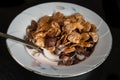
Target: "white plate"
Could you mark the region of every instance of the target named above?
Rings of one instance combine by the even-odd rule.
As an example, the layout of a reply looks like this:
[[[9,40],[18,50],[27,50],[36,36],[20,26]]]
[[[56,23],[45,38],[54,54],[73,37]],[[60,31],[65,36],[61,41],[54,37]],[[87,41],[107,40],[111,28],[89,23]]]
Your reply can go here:
[[[17,16],[15,18],[10,25],[7,33],[23,39],[26,33],[26,27],[31,24],[31,20],[35,20],[36,21],[41,17],[45,15],[53,15],[51,14],[57,11],[58,11],[62,12],[65,15],[69,15],[75,13],[79,13],[83,15],[86,20],[96,25],[98,30],[99,38],[99,40],[94,51],[91,56],[84,61],[72,66],[67,67],[65,66],[56,66],[41,64],[37,60],[30,56],[26,50],[25,46],[17,43],[15,41],[7,40],[7,44],[9,51],[12,56],[20,65],[29,70],[39,74],[41,75],[53,77],[70,77],[74,76],[81,75],[90,71],[94,69],[104,62],[107,57],[109,54],[111,49],[112,43],[112,38],[111,33],[108,26],[103,20],[102,18],[97,15],[97,14],[90,10],[81,6],[69,3],[57,2],[52,2],[50,3],[46,3],[37,5],[27,9],[22,12]]]

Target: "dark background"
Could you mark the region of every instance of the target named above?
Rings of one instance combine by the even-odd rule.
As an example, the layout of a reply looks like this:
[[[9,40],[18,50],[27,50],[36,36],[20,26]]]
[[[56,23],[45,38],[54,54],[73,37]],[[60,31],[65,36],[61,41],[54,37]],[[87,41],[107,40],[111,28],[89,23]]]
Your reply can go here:
[[[12,0],[6,1],[8,0],[2,0],[4,1],[0,2],[0,31],[6,33],[7,29],[8,29],[9,25],[14,18],[22,11],[28,8],[29,7],[34,6],[34,5],[46,2],[58,1],[65,2],[69,2],[77,4],[83,6],[92,10],[95,12],[107,22],[111,31],[113,39],[113,43],[111,52],[109,56],[105,62],[97,68],[94,70],[88,73],[81,76],[78,76],[70,78],[52,78],[39,75],[29,71],[20,66],[19,64],[15,62],[9,53],[7,49],[6,43],[4,38],[0,38],[0,80],[67,80],[65,79],[74,80],[84,80],[86,79],[82,78],[87,76],[85,75],[89,75],[86,80],[116,80],[120,80],[120,21],[120,0],[43,0]]]

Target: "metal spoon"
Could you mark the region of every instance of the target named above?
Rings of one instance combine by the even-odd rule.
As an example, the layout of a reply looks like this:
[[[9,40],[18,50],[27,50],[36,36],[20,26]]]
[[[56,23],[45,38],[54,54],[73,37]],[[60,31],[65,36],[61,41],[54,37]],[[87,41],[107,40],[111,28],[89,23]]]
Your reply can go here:
[[[0,32],[0,36],[6,38],[7,39],[11,39],[15,41],[20,42],[35,49],[41,53],[45,58],[53,62],[59,62],[61,60],[52,59],[46,56],[43,50],[43,49],[40,48],[31,42],[29,42],[24,40],[11,35]]]

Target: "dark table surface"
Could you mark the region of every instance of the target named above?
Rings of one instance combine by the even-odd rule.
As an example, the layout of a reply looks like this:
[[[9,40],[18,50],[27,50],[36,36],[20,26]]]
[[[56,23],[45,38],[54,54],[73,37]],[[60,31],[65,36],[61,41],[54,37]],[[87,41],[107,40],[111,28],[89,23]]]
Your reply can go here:
[[[90,74],[88,78],[86,80],[118,80],[120,79],[120,58],[120,23],[116,20],[120,18],[118,8],[115,3],[115,0],[112,2],[112,0],[108,0],[110,1],[109,3],[101,0],[64,0],[27,0],[19,0],[19,2],[16,1],[18,0],[10,0],[9,2],[5,0],[2,2],[0,2],[0,31],[6,33],[9,26],[9,25],[14,18],[22,11],[28,8],[29,7],[34,6],[34,5],[46,2],[55,1],[69,2],[77,4],[83,6],[92,10],[95,12],[107,22],[111,31],[113,39],[113,42],[112,49],[109,56],[105,62],[97,68],[94,70],[88,73],[89,74]],[[85,76],[84,75],[80,76],[73,77],[69,78],[52,78],[39,75],[29,71],[20,66],[11,56],[8,51],[7,48],[4,38],[0,38],[0,80],[67,80],[65,79],[74,80],[84,80],[86,79],[82,79],[80,78]],[[87,75],[86,73],[85,75]],[[112,7],[111,5],[112,4]]]

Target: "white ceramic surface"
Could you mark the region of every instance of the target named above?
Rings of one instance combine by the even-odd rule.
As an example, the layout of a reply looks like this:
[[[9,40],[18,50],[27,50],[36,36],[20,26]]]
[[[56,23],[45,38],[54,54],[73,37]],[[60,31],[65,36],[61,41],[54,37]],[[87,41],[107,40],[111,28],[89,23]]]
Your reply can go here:
[[[17,42],[9,40],[6,40],[9,51],[12,56],[20,65],[29,70],[41,75],[53,77],[70,77],[74,76],[81,75],[90,71],[94,69],[104,62],[107,57],[109,54],[111,49],[112,43],[112,38],[111,33],[108,26],[103,20],[102,18],[92,11],[84,7],[77,5],[69,3],[55,2],[51,2],[49,3],[45,3],[37,5],[27,9],[22,12],[17,16],[15,18],[10,25],[8,29],[7,33],[23,39],[25,35],[26,31],[26,27],[31,24],[31,20],[35,20],[36,21],[41,17],[45,15],[53,15],[51,14],[57,11],[58,11],[62,12],[65,15],[69,15],[75,13],[79,13],[83,15],[86,20],[96,25],[97,27],[99,36],[99,40],[94,51],[91,56],[84,61],[72,66],[67,67],[65,66],[58,66],[42,64],[37,59],[30,56],[27,51],[24,45],[18,44]]]

